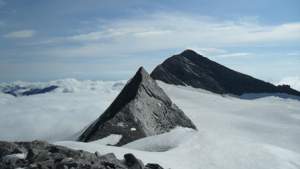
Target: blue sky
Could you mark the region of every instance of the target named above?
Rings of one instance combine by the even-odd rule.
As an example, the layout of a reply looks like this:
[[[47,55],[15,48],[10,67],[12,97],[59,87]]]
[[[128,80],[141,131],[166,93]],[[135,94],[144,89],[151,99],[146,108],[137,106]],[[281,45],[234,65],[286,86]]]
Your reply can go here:
[[[300,0],[229,0],[225,1],[217,0],[192,0],[188,1],[162,0],[57,0],[0,0],[0,81],[13,81],[17,80],[36,81],[41,81],[65,78],[112,80],[121,79],[129,79],[141,64],[150,72],[154,67],[168,57],[185,49],[190,48],[220,63],[237,70],[268,81],[277,82],[284,78],[295,77],[300,77]]]

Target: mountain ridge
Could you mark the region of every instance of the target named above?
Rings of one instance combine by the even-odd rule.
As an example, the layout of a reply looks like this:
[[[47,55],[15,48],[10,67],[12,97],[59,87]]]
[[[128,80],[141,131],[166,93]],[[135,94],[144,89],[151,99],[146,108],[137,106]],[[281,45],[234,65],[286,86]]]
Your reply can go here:
[[[186,85],[211,91],[212,92],[220,94],[233,94],[239,96],[246,93],[285,93],[293,95],[300,96],[300,92],[291,88],[287,85],[282,85],[276,86],[268,82],[263,81],[246,74],[239,72],[224,66],[201,55],[190,49],[187,49],[181,53],[167,58],[164,62],[160,64],[152,71],[151,76],[154,80],[159,80],[169,84],[181,85],[186,86]]]

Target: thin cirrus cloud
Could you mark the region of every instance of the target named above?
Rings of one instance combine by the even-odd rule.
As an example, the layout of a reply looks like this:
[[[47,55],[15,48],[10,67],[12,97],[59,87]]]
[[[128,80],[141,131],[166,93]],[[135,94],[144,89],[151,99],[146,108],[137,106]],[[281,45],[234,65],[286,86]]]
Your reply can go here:
[[[32,30],[20,30],[18,31],[10,32],[4,35],[5,38],[19,39],[20,38],[29,38],[33,37],[36,33],[36,31]]]
[[[222,58],[250,58],[256,54],[249,53],[245,53],[241,52],[239,53],[227,53],[219,55],[217,55],[217,57]]]
[[[93,25],[99,29],[93,31],[65,37],[58,37],[46,40],[47,43],[60,44],[57,48],[52,49],[53,54],[58,55],[63,54],[63,56],[94,56],[116,54],[116,49],[121,53],[129,53],[153,51],[168,49],[181,48],[192,46],[200,46],[204,49],[210,49],[219,48],[218,50],[228,47],[233,46],[237,47],[245,45],[249,47],[254,46],[267,44],[276,46],[277,45],[292,43],[300,41],[300,23],[286,23],[275,25],[262,24],[256,21],[250,20],[219,20],[214,18],[208,17],[188,15],[177,13],[157,13],[155,14],[136,18],[132,18],[109,21],[104,25]],[[61,43],[77,43],[81,45],[74,47],[61,47]],[[240,55],[245,58],[245,53]]]

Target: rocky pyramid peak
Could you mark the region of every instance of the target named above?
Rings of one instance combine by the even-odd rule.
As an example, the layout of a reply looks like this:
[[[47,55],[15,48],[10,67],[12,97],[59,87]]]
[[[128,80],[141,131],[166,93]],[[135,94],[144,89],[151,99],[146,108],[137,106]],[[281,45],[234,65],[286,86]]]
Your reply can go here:
[[[178,126],[196,129],[195,125],[191,121],[170,99],[151,77],[142,66],[140,67],[132,79],[130,79],[117,97],[101,116],[86,129],[79,138],[79,141],[87,142],[97,140],[108,136],[112,134],[121,135],[121,138],[116,145],[120,146],[140,138],[165,133]]]

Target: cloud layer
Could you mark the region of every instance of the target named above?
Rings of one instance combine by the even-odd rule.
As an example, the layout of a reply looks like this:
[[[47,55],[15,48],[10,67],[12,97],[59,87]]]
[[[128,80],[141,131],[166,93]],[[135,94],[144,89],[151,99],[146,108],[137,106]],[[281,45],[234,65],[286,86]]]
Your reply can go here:
[[[0,92],[0,107],[1,111],[0,116],[0,140],[19,141],[35,140],[35,139],[52,141],[65,139],[80,131],[98,117],[113,100],[119,92],[123,86],[123,82],[82,81],[78,81],[73,79],[66,79],[64,80],[49,82],[60,86],[59,89],[51,93],[30,96],[28,97],[14,97]],[[16,84],[23,86],[40,86],[47,85],[47,83],[25,83],[19,82]]]

